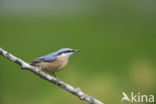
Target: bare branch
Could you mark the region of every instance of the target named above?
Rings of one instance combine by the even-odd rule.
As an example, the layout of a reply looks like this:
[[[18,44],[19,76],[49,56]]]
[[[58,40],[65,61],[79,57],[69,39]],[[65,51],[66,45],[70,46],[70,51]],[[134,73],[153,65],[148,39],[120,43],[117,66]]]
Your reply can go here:
[[[30,65],[19,58],[16,57],[10,53],[1,48],[0,49],[0,54],[5,57],[12,61],[13,61],[19,65],[20,65],[22,69],[26,69],[36,74],[42,78],[49,81],[50,82],[56,85],[56,83],[58,83],[57,86],[58,86],[67,91],[73,94],[74,95],[75,95],[80,98],[80,99],[85,101],[91,104],[104,104],[104,103],[98,100],[93,97],[86,94],[79,89],[81,88],[75,88],[70,85],[65,83],[62,81],[57,82],[56,79],[56,78],[53,77],[43,72],[37,71],[40,70],[36,67]]]

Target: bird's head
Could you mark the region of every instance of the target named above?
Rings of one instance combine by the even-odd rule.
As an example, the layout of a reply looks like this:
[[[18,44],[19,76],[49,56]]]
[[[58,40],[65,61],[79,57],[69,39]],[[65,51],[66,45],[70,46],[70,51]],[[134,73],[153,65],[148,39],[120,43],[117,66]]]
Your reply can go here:
[[[68,57],[74,53],[76,53],[80,51],[81,50],[76,50],[68,48],[63,48],[57,51],[57,52],[59,56],[64,56]]]

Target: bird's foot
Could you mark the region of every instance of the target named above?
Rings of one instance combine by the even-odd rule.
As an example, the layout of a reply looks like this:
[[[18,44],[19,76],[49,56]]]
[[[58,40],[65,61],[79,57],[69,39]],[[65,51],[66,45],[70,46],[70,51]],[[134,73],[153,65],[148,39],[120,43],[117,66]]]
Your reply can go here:
[[[56,83],[54,84],[58,85],[59,81],[59,79],[56,75]]]
[[[38,71],[37,69],[37,73],[41,72],[41,70],[42,70],[40,65],[37,65]]]
[[[56,81],[55,85],[58,85],[59,81],[59,79],[56,75],[56,73],[54,73],[55,79],[56,77]]]
[[[38,68],[37,73],[41,72],[41,70],[42,69]]]

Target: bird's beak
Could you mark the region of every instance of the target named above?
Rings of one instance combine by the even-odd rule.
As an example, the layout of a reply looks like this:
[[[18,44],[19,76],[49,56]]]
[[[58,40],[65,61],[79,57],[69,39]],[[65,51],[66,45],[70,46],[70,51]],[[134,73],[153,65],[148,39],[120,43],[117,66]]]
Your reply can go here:
[[[75,52],[74,53],[80,52],[80,50],[78,49],[73,51]]]

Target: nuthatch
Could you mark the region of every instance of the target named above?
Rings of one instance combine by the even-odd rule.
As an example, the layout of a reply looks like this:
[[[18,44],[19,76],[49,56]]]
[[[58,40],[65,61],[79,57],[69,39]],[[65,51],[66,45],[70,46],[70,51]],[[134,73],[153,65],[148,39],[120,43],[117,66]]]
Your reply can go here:
[[[34,65],[38,67],[39,69],[39,71],[44,70],[56,76],[57,81],[58,80],[56,74],[55,74],[56,72],[61,70],[62,69],[67,65],[69,56],[73,54],[74,53],[81,51],[79,50],[75,50],[68,48],[63,48],[57,51],[44,56],[38,58],[30,63],[30,65]]]

